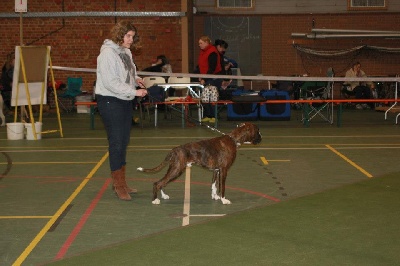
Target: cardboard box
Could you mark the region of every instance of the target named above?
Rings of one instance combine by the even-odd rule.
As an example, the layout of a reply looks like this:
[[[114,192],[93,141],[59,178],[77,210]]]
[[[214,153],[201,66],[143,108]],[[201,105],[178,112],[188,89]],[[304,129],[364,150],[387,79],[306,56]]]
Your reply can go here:
[[[77,113],[85,113],[89,114],[90,112],[90,107],[85,105],[78,105],[77,108]]]

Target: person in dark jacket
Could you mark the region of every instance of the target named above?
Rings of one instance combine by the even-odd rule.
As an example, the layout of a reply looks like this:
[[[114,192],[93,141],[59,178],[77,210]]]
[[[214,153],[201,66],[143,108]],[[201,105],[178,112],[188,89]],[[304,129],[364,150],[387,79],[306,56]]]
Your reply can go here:
[[[168,73],[172,73],[172,68],[169,62],[169,61],[165,55],[158,55],[157,58],[157,60],[155,64],[142,70],[142,71],[149,72],[155,72]]]
[[[217,49],[220,54],[220,62],[222,70],[221,70],[219,74],[224,75],[232,75],[232,69],[230,68],[234,67],[234,65],[225,55],[226,50],[229,46],[227,42],[221,39],[218,39],[214,41],[214,45]],[[228,87],[232,80],[230,79],[215,79],[213,83],[220,91],[225,89]],[[236,66],[237,68],[237,64],[236,62]]]
[[[14,70],[14,64],[15,60],[13,54],[7,54],[7,59],[5,63],[2,68],[1,82],[2,86],[1,94],[3,98],[4,103],[7,108],[11,110],[11,100],[12,86]]]

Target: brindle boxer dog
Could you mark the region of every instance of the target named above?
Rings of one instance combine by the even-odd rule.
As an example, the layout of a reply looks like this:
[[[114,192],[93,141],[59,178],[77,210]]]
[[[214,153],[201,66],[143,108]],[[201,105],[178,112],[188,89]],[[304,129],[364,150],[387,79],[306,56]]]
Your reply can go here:
[[[170,151],[161,164],[152,169],[144,169],[140,167],[136,170],[151,173],[158,172],[168,164],[169,166],[168,170],[164,177],[153,184],[153,204],[160,204],[158,197],[158,191],[161,191],[161,197],[164,199],[169,199],[168,195],[164,193],[163,189],[170,182],[178,178],[183,172],[186,167],[192,164],[196,164],[213,171],[211,198],[215,200],[221,199],[223,204],[230,204],[231,202],[225,198],[225,183],[228,170],[233,163],[236,157],[237,147],[245,142],[249,142],[255,145],[261,142],[262,137],[257,126],[251,123],[242,123],[229,134],[214,138],[185,144],[174,148]],[[217,193],[217,181],[219,189],[219,196]]]

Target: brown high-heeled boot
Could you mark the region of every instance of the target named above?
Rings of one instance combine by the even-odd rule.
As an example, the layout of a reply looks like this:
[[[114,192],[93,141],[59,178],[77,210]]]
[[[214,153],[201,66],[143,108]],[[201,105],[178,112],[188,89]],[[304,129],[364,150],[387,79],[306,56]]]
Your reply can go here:
[[[138,190],[136,188],[132,188],[127,185],[126,180],[126,165],[124,165],[123,167],[122,165],[123,176],[124,178],[123,179],[126,191],[128,192],[126,193],[132,194],[137,193]]]
[[[134,194],[137,193],[138,190],[136,188],[132,188],[127,185],[126,180],[126,167],[124,164],[121,169],[123,173],[123,181],[126,192],[130,194]],[[115,188],[116,187],[112,186],[112,189],[115,190]]]
[[[123,171],[122,168],[115,171],[112,171],[111,173],[113,181],[113,188],[117,195],[119,199],[129,201],[131,200],[131,196],[127,193],[125,186],[125,179],[123,175]]]

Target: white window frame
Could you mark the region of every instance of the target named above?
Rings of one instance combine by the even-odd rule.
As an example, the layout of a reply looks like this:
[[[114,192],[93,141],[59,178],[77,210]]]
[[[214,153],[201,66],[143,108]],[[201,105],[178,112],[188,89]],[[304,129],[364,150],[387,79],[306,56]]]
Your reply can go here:
[[[355,1],[359,1],[361,0],[347,0],[348,2],[348,10],[356,10],[363,11],[368,10],[366,11],[375,10],[387,10],[388,2],[390,0],[381,0],[383,1],[383,5],[380,5],[376,6],[372,5],[373,0],[362,0],[368,5],[354,5],[354,3]]]
[[[247,2],[251,5],[249,6],[241,6],[239,5],[242,0],[226,0],[223,2],[228,2],[233,4],[230,6],[220,6],[220,1],[222,2],[223,0],[216,0],[216,8],[221,9],[241,9],[239,10],[248,9],[254,9],[255,5],[255,0],[247,0]]]

